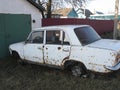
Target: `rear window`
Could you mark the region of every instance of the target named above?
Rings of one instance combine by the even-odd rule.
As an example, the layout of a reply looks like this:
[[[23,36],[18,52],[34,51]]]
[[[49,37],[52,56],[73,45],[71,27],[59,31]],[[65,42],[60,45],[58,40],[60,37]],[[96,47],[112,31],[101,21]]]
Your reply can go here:
[[[89,26],[85,26],[83,27],[79,27],[74,29],[74,31],[77,36],[79,40],[82,44],[82,45],[86,45],[94,42],[101,39],[101,38],[93,28]]]

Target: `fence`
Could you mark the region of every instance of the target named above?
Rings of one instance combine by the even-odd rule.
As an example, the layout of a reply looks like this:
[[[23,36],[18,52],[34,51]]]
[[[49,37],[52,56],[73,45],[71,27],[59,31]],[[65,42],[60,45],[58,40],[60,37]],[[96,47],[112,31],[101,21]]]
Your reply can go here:
[[[82,24],[90,25],[98,32],[96,33],[102,34],[106,32],[110,32],[113,31],[114,25],[114,21],[112,20],[97,20],[83,19],[68,18],[64,18],[62,19],[56,18],[58,19],[42,19],[42,26],[46,26],[57,25],[70,25],[68,24],[72,25],[70,24],[75,25],[84,25]]]

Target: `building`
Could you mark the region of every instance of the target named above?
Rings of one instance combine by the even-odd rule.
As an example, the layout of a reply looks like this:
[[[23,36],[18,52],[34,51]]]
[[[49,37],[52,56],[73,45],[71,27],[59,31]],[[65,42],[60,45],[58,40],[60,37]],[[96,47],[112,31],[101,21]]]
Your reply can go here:
[[[31,0],[11,0],[13,1],[7,0],[1,0],[0,5],[0,58],[3,58],[9,55],[9,51],[8,49],[10,48],[8,48],[10,44],[18,42],[23,41],[25,40],[28,34],[31,30],[31,29],[36,28],[37,28],[41,27],[42,11],[45,9],[41,6],[39,6],[36,4]]]
[[[95,15],[90,15],[90,19],[103,20],[114,20],[115,15],[113,14],[97,14]],[[120,15],[118,15],[118,20],[120,20]]]
[[[78,18],[78,15],[74,9],[75,8],[62,8],[64,9],[59,9],[52,12],[52,18]]]
[[[13,1],[7,0],[1,0],[0,5],[0,13],[9,14],[28,14],[32,17],[31,18],[32,23],[31,21],[32,27],[32,28],[36,28],[41,27],[41,22],[42,14],[42,10],[43,10],[45,9],[41,6],[42,7],[38,6],[35,2],[32,1],[34,0],[11,0]]]

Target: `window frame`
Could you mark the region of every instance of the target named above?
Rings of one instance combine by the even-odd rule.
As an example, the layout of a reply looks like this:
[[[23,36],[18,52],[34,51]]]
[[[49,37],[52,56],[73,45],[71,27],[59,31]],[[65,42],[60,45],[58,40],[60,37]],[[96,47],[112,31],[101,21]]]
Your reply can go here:
[[[37,44],[43,44],[44,42],[44,38],[45,32],[42,30],[38,31],[32,31],[29,35],[26,41],[26,43]],[[33,40],[31,40],[31,35],[35,32],[43,32],[43,36],[42,34],[43,39],[41,43],[33,43]]]
[[[70,42],[70,40],[66,32],[60,29],[48,29],[50,30],[45,30],[45,44],[46,44],[49,45],[47,44],[52,45],[71,45]],[[62,33],[62,36],[61,39],[62,37],[61,44],[49,43],[47,43],[47,31],[56,31],[54,32],[58,31]],[[64,44],[63,36],[63,32],[66,36],[68,41],[68,44]]]

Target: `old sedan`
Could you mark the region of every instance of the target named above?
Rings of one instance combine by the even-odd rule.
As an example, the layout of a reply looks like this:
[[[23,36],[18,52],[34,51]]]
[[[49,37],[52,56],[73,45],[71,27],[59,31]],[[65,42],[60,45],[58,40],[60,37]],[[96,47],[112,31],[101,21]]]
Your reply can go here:
[[[26,41],[18,43],[13,44],[9,46],[9,48],[11,55],[16,56],[23,62],[27,61],[27,62],[44,65],[52,67],[57,67],[63,69],[69,68],[74,76],[80,76],[87,73],[88,70],[101,73],[106,73],[114,71],[119,69],[120,67],[120,41],[116,40],[104,39],[101,38],[91,26],[87,25],[61,25],[59,26],[54,26],[42,27],[32,31],[29,35]]]

